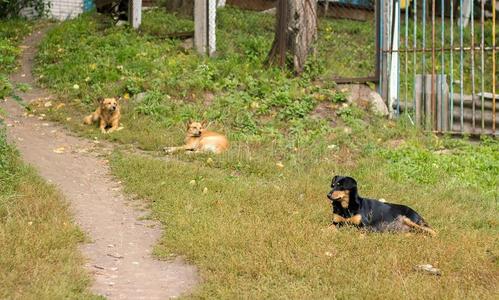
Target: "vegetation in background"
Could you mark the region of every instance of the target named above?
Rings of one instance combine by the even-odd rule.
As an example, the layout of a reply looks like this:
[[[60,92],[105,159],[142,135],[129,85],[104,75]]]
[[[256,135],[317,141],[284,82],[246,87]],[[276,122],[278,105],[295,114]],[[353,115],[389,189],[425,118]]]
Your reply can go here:
[[[32,27],[32,23],[25,20],[17,19],[12,19],[10,20],[0,20],[0,99],[3,99],[11,94],[13,90],[13,87],[9,80],[8,75],[17,67],[17,60],[22,50],[18,46],[24,36],[31,32]]]
[[[26,9],[33,12],[33,16],[41,17],[46,15],[50,6],[50,1],[40,0],[18,0],[12,1],[6,0],[2,0],[0,3],[0,19],[9,18],[14,18],[21,17],[21,10]]]
[[[69,214],[65,200],[54,188],[43,181],[32,168],[25,165],[21,162],[17,151],[7,144],[4,129],[0,129],[0,283],[0,299],[56,299],[69,298],[73,299],[92,298],[86,289],[90,279],[82,269],[82,258],[77,249],[77,245],[84,240],[83,234],[74,224]]]

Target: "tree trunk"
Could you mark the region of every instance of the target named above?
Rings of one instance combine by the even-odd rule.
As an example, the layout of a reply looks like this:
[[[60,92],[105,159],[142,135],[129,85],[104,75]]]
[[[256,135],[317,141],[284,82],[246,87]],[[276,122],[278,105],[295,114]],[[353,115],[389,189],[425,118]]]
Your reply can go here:
[[[276,32],[273,44],[268,57],[269,64],[276,63],[283,68],[286,64],[286,58],[288,54],[292,58],[293,70],[299,74],[302,72],[307,58],[314,50],[313,46],[317,36],[317,0],[278,0],[277,11]]]

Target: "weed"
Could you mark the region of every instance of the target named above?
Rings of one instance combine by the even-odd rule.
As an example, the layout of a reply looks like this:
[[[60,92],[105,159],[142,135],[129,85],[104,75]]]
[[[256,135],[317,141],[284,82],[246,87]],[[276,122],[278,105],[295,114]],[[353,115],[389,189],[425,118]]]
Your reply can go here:
[[[17,60],[22,50],[18,46],[24,36],[30,32],[33,24],[24,20],[18,19],[11,19],[9,20],[0,20],[0,99],[3,99],[8,96],[11,95],[14,89],[8,78],[8,74],[12,72],[17,66]]]

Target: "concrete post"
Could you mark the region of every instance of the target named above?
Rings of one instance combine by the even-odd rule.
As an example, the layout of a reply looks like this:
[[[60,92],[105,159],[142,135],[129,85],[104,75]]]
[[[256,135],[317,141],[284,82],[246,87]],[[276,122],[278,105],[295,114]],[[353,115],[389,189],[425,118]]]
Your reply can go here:
[[[205,55],[205,54],[210,56],[214,54],[216,50],[216,14],[217,0],[195,0],[194,5],[194,14],[195,28],[194,43],[195,47],[199,53]]]
[[[129,21],[132,27],[135,29],[139,28],[139,27],[141,23],[142,1],[143,0],[129,0]]]
[[[399,83],[399,77],[400,75],[398,71],[399,61],[399,52],[398,54],[399,46],[399,16],[400,2],[396,0],[390,4],[392,4],[391,8],[390,13],[392,13],[393,19],[388,25],[393,28],[393,32],[390,32],[389,47],[392,51],[389,55],[389,81],[388,102],[388,106],[391,119],[395,112],[393,107],[396,102],[400,100],[398,99]]]

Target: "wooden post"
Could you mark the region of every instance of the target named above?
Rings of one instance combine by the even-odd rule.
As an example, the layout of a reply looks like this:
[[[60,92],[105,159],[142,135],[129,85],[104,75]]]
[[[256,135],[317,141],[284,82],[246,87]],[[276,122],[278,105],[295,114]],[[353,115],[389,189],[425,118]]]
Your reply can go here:
[[[141,22],[142,0],[129,0],[129,21],[131,25],[134,29],[138,29],[141,23]]]
[[[194,43],[195,47],[200,54],[212,56],[215,52],[216,48],[216,36],[215,32],[216,26],[216,0],[195,0],[194,5],[194,14],[195,28]]]
[[[449,130],[449,88],[446,79],[446,75],[438,74],[436,79],[437,79],[436,83],[437,93],[436,101],[437,101],[436,105],[437,121],[436,127],[439,132],[445,132]]]
[[[415,80],[415,85],[416,91],[415,98],[416,96],[415,103],[415,123],[417,127],[421,127],[422,121],[422,111],[424,94],[423,91],[423,86],[424,88],[423,81],[424,75],[417,74]]]

